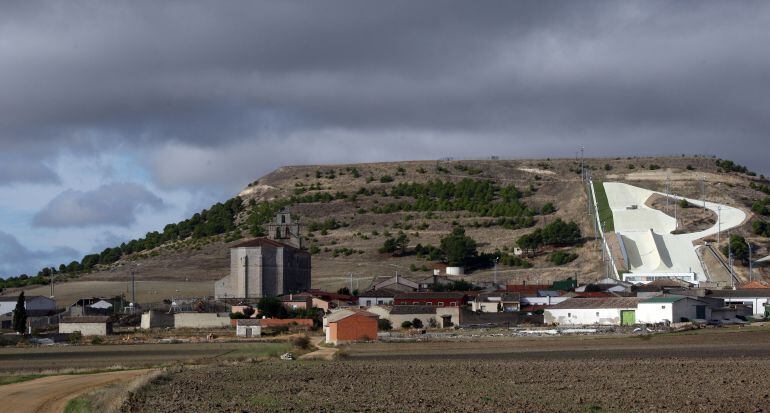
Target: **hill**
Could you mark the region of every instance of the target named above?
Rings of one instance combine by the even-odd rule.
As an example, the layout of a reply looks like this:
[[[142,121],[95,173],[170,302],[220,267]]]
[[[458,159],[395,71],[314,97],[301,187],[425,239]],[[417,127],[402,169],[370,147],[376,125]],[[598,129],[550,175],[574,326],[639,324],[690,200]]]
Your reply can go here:
[[[73,281],[126,281],[133,269],[138,280],[177,282],[214,281],[229,272],[228,245],[262,232],[262,224],[284,206],[302,222],[305,245],[313,254],[313,287],[332,290],[348,284],[352,273],[354,287],[365,288],[374,276],[398,273],[416,278],[430,276],[430,246],[437,246],[453,227],[460,226],[477,242],[479,252],[503,254],[497,269],[497,279],[518,282],[543,283],[572,276],[588,282],[603,277],[605,272],[588,208],[585,187],[581,182],[579,159],[548,159],[544,160],[452,160],[333,165],[287,166],[276,170],[254,182],[227,203],[219,204],[185,221],[167,226],[162,232],[156,232],[90,258],[90,268],[83,264],[66,274],[80,274]],[[740,207],[748,212],[767,196],[769,182],[732,163],[707,157],[586,159],[585,163],[595,181],[619,181],[662,192],[669,183],[672,193],[699,200],[705,178],[708,200]],[[577,224],[584,239],[575,245],[543,245],[534,256],[516,260],[511,254],[518,238],[559,219]],[[756,215],[736,232],[749,238],[755,245],[755,257],[768,255],[768,237],[754,234],[753,223],[765,219]],[[407,253],[400,257],[380,251],[386,241],[402,232],[408,237]],[[496,274],[490,261],[467,276],[476,280],[491,280]],[[745,277],[748,271],[739,264],[737,272]],[[757,274],[767,277],[769,272],[763,268]],[[559,250],[561,258],[552,257]]]

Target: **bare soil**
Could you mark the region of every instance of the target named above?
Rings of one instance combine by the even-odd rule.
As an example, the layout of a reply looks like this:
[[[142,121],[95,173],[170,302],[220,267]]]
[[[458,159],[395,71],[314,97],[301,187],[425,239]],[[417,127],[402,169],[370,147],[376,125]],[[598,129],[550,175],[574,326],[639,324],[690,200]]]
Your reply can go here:
[[[540,412],[569,411],[620,411],[643,412],[695,411],[704,412],[763,411],[770,409],[770,377],[766,373],[770,367],[770,331],[765,328],[712,329],[686,333],[637,337],[582,337],[498,340],[464,343],[379,343],[355,345],[346,350],[348,357],[332,361],[266,362],[235,367],[217,366],[184,370],[134,395],[124,407],[124,412],[200,412],[215,411],[250,412],[295,411],[416,411],[438,412],[517,411]]]
[[[654,194],[649,198],[645,204],[649,207],[660,211],[672,217],[676,217],[677,221],[677,229],[671,233],[676,234],[683,234],[701,231],[710,228],[716,224],[717,220],[717,215],[712,211],[687,202],[687,208],[682,208],[674,198],[668,198],[662,195]]]

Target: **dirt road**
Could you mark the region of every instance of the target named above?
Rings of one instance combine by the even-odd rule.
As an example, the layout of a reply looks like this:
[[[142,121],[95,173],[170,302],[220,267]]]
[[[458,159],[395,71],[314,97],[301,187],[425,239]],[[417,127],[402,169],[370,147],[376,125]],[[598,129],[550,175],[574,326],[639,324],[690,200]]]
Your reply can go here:
[[[128,370],[102,373],[78,375],[65,375],[51,376],[20,383],[0,386],[0,399],[2,403],[2,411],[17,413],[36,412],[50,412],[61,413],[70,399],[97,388],[102,387],[118,382],[131,380],[147,372],[149,370]]]
[[[299,359],[304,360],[332,360],[337,352],[337,348],[327,347],[320,346],[324,343],[325,339],[324,337],[313,337],[312,340],[313,345],[317,347],[317,350],[300,356]]]

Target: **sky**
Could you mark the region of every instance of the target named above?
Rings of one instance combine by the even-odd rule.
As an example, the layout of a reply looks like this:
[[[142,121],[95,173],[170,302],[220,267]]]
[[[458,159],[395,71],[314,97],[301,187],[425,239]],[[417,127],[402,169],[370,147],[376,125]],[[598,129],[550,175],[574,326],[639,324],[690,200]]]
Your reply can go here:
[[[0,277],[36,272],[42,267],[66,263],[155,230],[236,194],[248,183],[282,165],[417,159],[501,157],[569,157],[582,145],[589,156],[712,154],[739,162],[760,173],[770,172],[767,161],[770,126],[770,3],[759,1],[607,1],[292,1],[5,1],[0,2]]]

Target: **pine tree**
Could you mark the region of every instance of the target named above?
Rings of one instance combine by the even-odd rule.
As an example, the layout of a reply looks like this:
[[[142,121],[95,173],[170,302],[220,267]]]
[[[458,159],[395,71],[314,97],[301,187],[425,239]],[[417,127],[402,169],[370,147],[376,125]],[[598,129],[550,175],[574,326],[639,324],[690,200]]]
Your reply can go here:
[[[20,334],[24,334],[26,330],[27,318],[27,312],[25,306],[25,301],[24,292],[20,292],[17,303],[13,312],[13,329]]]

